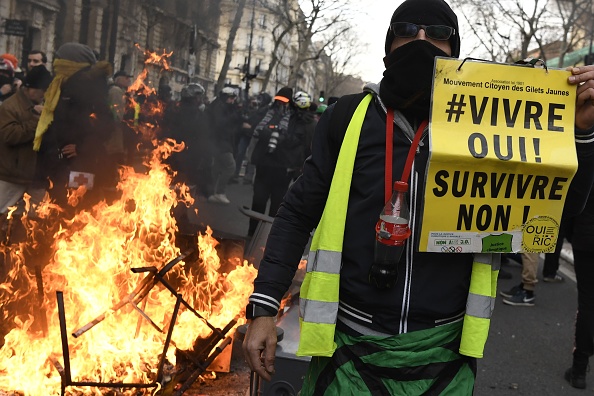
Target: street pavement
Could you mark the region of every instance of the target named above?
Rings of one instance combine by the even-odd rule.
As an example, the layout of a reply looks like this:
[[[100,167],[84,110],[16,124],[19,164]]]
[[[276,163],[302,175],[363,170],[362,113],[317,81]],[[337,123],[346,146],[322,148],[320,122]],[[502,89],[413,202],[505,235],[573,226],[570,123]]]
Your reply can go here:
[[[249,224],[249,218],[240,212],[239,208],[243,206],[250,208],[252,203],[253,187],[251,184],[244,184],[242,178],[238,184],[230,184],[227,188],[227,196],[232,203],[228,205],[217,203],[209,203],[206,196],[201,196],[195,197],[195,202],[192,208],[188,210],[190,220],[199,230],[206,229],[206,226],[210,226],[213,231],[214,236],[233,237],[247,239],[248,228]]]
[[[535,288],[536,305],[532,307],[517,307],[504,305],[498,295],[491,324],[490,335],[485,349],[484,358],[479,360],[475,395],[511,396],[547,396],[592,394],[594,390],[594,375],[588,376],[588,387],[585,391],[571,388],[563,377],[564,371],[570,366],[575,315],[577,303],[577,294],[570,247],[563,253],[560,270],[566,280],[562,283],[542,283],[542,274],[539,269],[539,282]],[[200,228],[205,228],[208,224],[214,231],[214,236],[220,235],[224,238],[240,238],[247,239],[248,218],[238,210],[240,206],[251,206],[252,186],[244,184],[240,183],[229,185],[227,195],[232,204],[226,205],[209,203],[204,197],[196,199],[195,207],[199,210],[197,216],[190,210],[191,221]],[[502,267],[513,275],[512,279],[499,281],[499,290],[507,290],[521,282],[521,264],[512,261]],[[543,259],[541,254],[541,267]]]
[[[499,295],[497,299],[488,341],[485,350],[485,357],[479,361],[475,395],[528,395],[532,396],[583,395],[585,392],[570,387],[563,377],[564,372],[571,364],[574,324],[577,302],[577,292],[572,262],[561,259],[560,271],[566,280],[562,283],[542,283],[542,264],[543,258],[541,254],[541,267],[539,271],[539,280],[535,292],[536,299],[534,307],[516,307],[503,304]],[[498,290],[507,290],[521,282],[521,264],[513,263],[502,267],[513,274],[512,280],[500,280]],[[594,389],[594,379],[590,376],[587,391],[590,395]]]

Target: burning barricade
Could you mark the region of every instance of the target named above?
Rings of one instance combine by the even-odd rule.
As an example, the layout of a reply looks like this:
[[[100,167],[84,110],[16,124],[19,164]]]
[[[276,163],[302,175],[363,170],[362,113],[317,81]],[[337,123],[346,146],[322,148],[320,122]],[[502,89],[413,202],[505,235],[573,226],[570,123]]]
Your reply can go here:
[[[229,342],[235,327],[243,323],[243,313],[257,270],[239,257],[228,272],[223,272],[211,229],[197,236],[196,244],[181,252],[176,239],[177,227],[172,208],[193,203],[188,187],[183,185],[172,188],[172,172],[163,161],[181,145],[170,141],[159,142],[152,138],[153,149],[145,160],[143,172],[126,166],[121,169],[116,198],[109,201],[103,200],[89,210],[81,210],[71,218],[63,218],[61,208],[46,200],[34,209],[34,214],[8,219],[7,230],[21,229],[21,239],[5,233],[0,248],[0,310],[4,343],[0,350],[0,395],[66,395],[135,394],[152,394],[159,391],[177,376],[179,384],[172,394],[181,394],[205,371],[208,365]],[[137,125],[140,134],[150,135],[152,125]],[[72,197],[85,192],[83,188],[74,191]],[[177,364],[182,359],[184,366]]]

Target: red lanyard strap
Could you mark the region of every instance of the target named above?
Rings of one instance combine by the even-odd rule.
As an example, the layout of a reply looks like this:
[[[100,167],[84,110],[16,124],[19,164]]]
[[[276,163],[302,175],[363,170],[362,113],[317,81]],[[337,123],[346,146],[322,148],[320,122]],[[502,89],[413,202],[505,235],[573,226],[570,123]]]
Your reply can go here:
[[[394,114],[393,110],[387,108],[386,133],[386,138],[385,161],[385,198],[384,202],[388,202],[391,196],[392,192],[392,170],[393,148],[393,134]]]
[[[386,144],[385,167],[385,203],[389,200],[392,194],[392,172],[393,148],[394,110],[387,108],[386,133]],[[428,124],[428,120],[424,120],[419,126],[411,143],[405,165],[402,174],[401,181],[408,182],[415,154],[423,132],[425,128]]]
[[[425,128],[428,124],[428,120],[424,120],[419,126],[417,130],[413,140],[411,144],[401,179],[401,181],[407,182],[410,175],[413,160],[423,132]]]

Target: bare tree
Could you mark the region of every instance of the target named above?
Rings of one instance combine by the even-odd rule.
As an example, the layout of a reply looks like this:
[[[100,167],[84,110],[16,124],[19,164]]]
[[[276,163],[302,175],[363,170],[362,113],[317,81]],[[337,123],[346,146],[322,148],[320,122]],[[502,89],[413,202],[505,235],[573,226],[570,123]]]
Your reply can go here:
[[[304,0],[300,2],[296,0],[279,0],[273,1],[259,0],[260,6],[266,9],[274,17],[276,26],[272,29],[273,49],[271,56],[271,60],[263,82],[263,90],[266,90],[276,66],[281,60],[281,50],[286,47],[288,38],[295,34],[297,38],[296,54],[291,61],[291,74],[287,85],[294,87],[297,85],[297,79],[302,65],[309,61],[319,59],[330,44],[341,39],[343,34],[350,30],[349,20],[350,6],[348,2],[337,2],[329,0]],[[315,40],[316,46],[311,45]]]
[[[515,0],[511,1],[501,0],[454,0],[452,4],[461,11],[463,18],[473,37],[476,44],[470,53],[482,53],[494,61],[511,62],[518,59],[526,58],[531,51],[531,47],[536,49],[538,56],[546,60],[548,53],[552,52],[551,43],[555,42],[555,55],[560,54],[560,63],[565,54],[576,46],[579,41],[584,39],[584,24],[579,22],[584,20],[584,13],[591,9],[592,0],[575,0],[571,1],[557,0],[535,0],[527,1]],[[556,3],[554,7],[550,6],[552,2]]]
[[[216,86],[215,92],[219,92],[223,87],[227,74],[232,57],[234,45],[236,34],[241,22],[246,4],[248,0],[238,0],[237,5],[235,16],[231,27],[229,31],[229,34],[226,45],[225,57],[223,63]]]
[[[339,96],[334,94],[343,83],[351,78],[349,71],[355,69],[357,65],[353,63],[358,51],[361,47],[358,37],[351,29],[342,35],[339,40],[334,40],[326,46],[325,56],[322,57],[324,65],[324,80],[321,85],[328,96]]]
[[[306,62],[319,59],[320,55],[325,51],[328,46],[352,28],[349,23],[350,19],[350,7],[348,2],[337,2],[333,0],[309,0],[303,2],[301,8],[293,9],[293,14],[296,18],[295,26],[298,38],[298,47],[296,55],[292,63],[293,66],[289,80],[289,86],[293,87],[297,85],[297,81],[301,68]],[[315,49],[311,44],[316,42]]]
[[[592,50],[592,37],[594,34],[594,28],[592,25],[592,12],[594,4],[594,0],[576,0],[574,1],[556,1],[558,11],[558,15],[561,20],[562,32],[559,51],[558,64],[553,66],[562,67],[565,55],[570,51],[574,50],[581,44],[585,44],[589,39],[590,53]]]
[[[476,56],[487,58],[492,61],[505,61],[511,58],[510,50],[512,40],[508,26],[503,27],[497,18],[496,7],[491,3],[472,0],[459,0],[452,4],[457,6],[464,22],[464,26],[471,32],[472,39],[467,41],[473,43],[473,47],[467,52],[471,54],[480,54]]]
[[[287,39],[294,28],[297,20],[293,17],[293,11],[289,0],[280,0],[275,2],[271,2],[264,0],[260,0],[260,6],[269,11],[274,17],[275,21],[275,25],[271,32],[273,44],[273,48],[269,65],[264,77],[262,85],[262,91],[266,91],[267,87],[270,82],[271,77],[274,70],[281,58],[281,49],[283,42]]]

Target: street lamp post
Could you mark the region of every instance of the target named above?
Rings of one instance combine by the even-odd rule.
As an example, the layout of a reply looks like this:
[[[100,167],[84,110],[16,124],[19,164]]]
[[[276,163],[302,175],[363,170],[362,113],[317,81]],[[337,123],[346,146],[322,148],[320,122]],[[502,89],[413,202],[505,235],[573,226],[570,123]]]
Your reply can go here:
[[[255,17],[255,12],[256,0],[253,0],[252,7],[252,12],[250,30],[250,36],[248,50],[248,57],[247,62],[244,79],[245,81],[245,97],[246,103],[249,102],[250,81],[257,76],[250,73],[251,63],[251,59],[253,40],[254,29]]]

